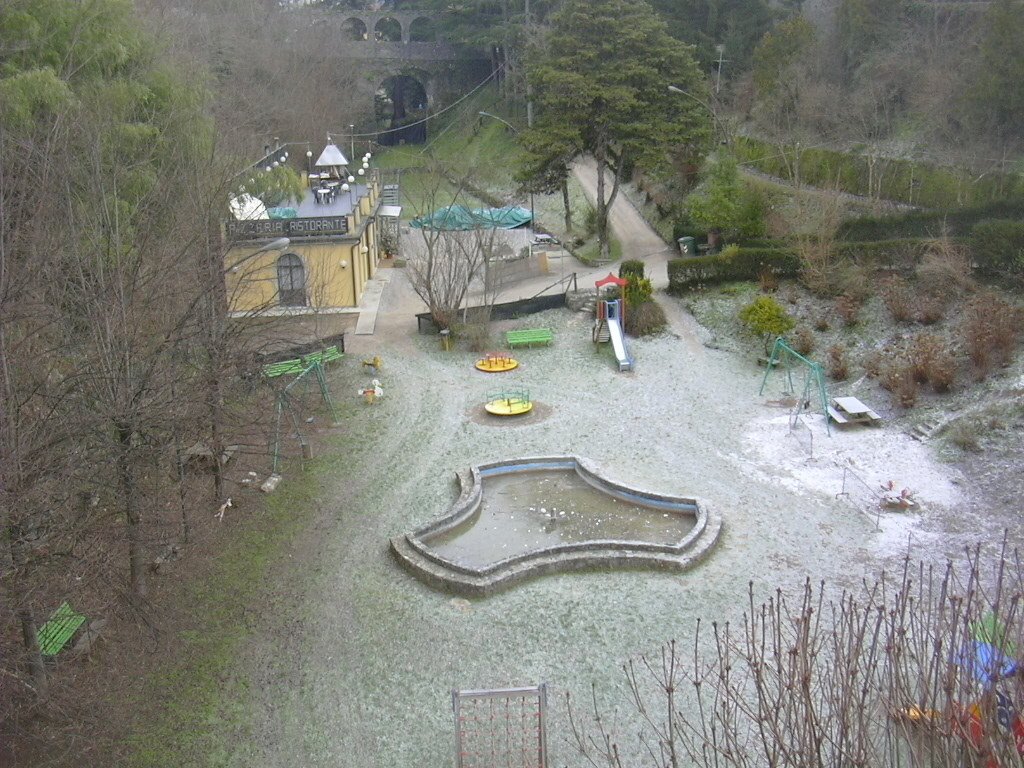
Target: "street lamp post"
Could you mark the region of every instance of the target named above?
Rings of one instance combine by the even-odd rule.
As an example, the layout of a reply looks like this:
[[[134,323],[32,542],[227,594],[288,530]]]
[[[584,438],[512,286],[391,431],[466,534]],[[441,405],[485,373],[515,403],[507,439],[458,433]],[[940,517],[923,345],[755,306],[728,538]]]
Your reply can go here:
[[[488,117],[496,120],[502,123],[510,129],[515,135],[519,135],[519,130],[505,119],[491,113],[484,111],[479,111],[478,114],[482,117]],[[535,231],[535,218],[534,195],[532,188],[529,193],[530,197],[531,229]]]

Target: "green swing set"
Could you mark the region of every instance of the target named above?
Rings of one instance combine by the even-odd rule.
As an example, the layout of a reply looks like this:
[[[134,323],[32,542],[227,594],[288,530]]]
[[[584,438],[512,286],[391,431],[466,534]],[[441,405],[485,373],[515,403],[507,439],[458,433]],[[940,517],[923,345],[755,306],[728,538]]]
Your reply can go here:
[[[826,432],[830,435],[830,420],[828,416],[828,396],[824,373],[820,364],[813,362],[791,348],[782,337],[778,337],[773,347],[759,392],[759,396],[763,394],[769,375],[778,363],[786,370],[788,393],[797,397],[797,403],[790,417],[790,429],[794,427],[802,412],[809,407],[814,389],[820,398],[822,412],[825,416]],[[794,362],[805,367],[802,392],[797,394],[794,384]]]

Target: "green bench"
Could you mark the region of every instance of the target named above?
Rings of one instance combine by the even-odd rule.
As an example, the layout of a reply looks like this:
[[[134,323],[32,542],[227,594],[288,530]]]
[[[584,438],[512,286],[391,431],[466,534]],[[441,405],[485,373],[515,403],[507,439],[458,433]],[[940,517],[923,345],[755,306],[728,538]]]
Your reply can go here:
[[[284,375],[296,375],[302,372],[305,367],[301,359],[297,359],[286,360],[268,364],[263,367],[263,375],[267,378],[275,378]]]
[[[344,353],[339,351],[336,345],[332,345],[319,352],[304,356],[302,359],[303,366],[307,367],[318,361],[321,365],[326,365],[330,363],[344,358]]]
[[[531,347],[535,344],[550,345],[553,340],[553,333],[550,329],[544,328],[539,329],[531,329],[508,331],[506,333],[506,340],[509,348],[514,348],[524,346]]]
[[[46,623],[41,626],[37,632],[37,640],[40,651],[43,656],[52,657],[57,655],[68,643],[86,620],[85,616],[74,611],[68,602],[63,602]]]

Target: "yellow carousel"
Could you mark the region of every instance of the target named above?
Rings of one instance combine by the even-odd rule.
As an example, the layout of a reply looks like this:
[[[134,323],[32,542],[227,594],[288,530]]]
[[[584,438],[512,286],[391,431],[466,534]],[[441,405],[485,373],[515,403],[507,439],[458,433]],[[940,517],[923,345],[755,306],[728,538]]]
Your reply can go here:
[[[511,390],[487,394],[487,400],[484,407],[488,413],[498,416],[514,416],[526,414],[533,409],[533,404],[528,391],[524,390]]]
[[[488,353],[485,357],[479,360],[475,363],[475,367],[479,370],[489,373],[497,373],[509,371],[515,369],[518,365],[518,361],[504,353]]]

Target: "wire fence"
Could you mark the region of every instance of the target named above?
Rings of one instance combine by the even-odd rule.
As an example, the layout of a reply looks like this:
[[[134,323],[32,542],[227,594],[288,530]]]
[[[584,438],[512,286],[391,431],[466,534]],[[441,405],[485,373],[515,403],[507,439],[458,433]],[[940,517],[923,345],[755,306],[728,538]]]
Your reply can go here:
[[[813,433],[810,427],[799,413],[790,419],[788,434],[790,440],[797,446],[800,451],[804,453],[809,457],[813,457],[814,453],[814,444]]]
[[[882,494],[876,490],[848,467],[843,466],[842,490],[836,495],[837,499],[841,497],[845,498],[850,504],[870,518],[874,519],[876,530],[880,530],[880,520],[883,504]]]

